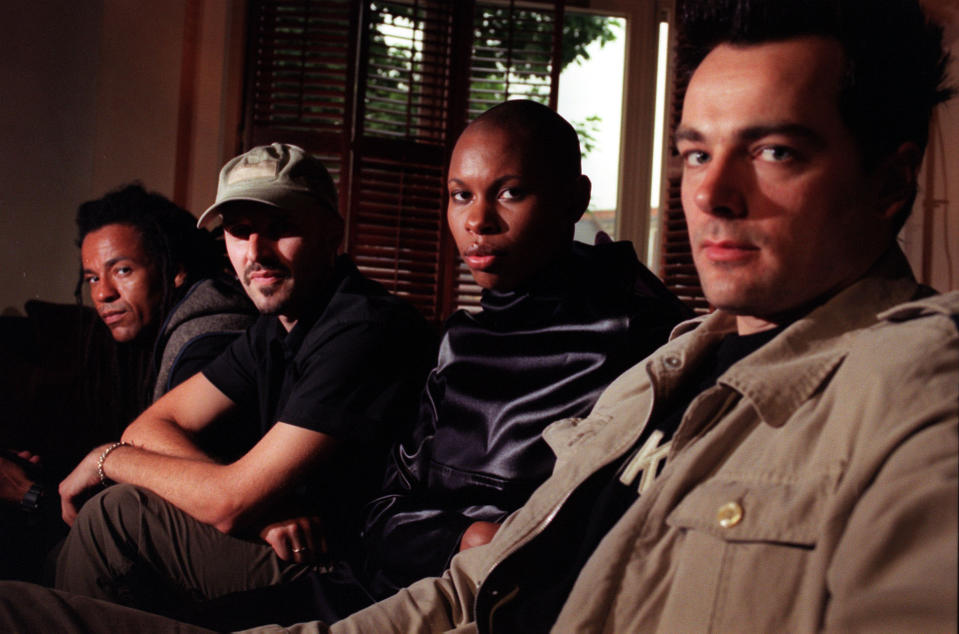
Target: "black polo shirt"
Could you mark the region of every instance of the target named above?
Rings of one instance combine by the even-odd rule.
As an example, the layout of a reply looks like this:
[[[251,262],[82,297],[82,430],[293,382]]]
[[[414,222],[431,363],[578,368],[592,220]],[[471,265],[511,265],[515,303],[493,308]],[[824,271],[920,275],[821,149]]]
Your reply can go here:
[[[254,325],[203,370],[203,375],[243,410],[259,412],[258,438],[263,436],[277,421],[328,434],[349,444],[338,451],[339,462],[334,461],[327,473],[337,473],[335,487],[329,477],[319,488],[333,490],[336,496],[366,497],[379,482],[388,446],[405,430],[414,418],[420,389],[435,356],[435,345],[430,328],[416,310],[361,274],[346,255],[337,258],[332,280],[317,293],[316,307],[287,333],[276,316],[261,316]]]
[[[346,439],[366,439],[383,432],[384,424],[395,419],[397,401],[416,400],[425,378],[425,370],[418,374],[416,365],[423,366],[422,359],[432,357],[431,337],[425,321],[410,305],[386,292],[380,285],[364,277],[346,256],[338,257],[332,280],[321,293],[326,296],[311,315],[303,316],[288,334],[275,316],[261,316],[254,325],[202,371],[205,377],[240,407],[258,410],[262,436],[278,421]]]

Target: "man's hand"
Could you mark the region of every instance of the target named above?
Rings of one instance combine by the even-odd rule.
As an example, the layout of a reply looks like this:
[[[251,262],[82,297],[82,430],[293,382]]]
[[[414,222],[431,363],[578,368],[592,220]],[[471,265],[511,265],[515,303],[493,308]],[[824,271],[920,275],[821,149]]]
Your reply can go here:
[[[100,455],[111,445],[106,444],[95,448],[83,458],[77,466],[60,484],[58,488],[61,498],[62,517],[67,526],[72,526],[80,508],[89,495],[90,490],[100,485],[100,479],[97,468]]]
[[[483,545],[491,541],[500,527],[499,523],[488,522],[484,521],[478,521],[471,524],[464,533],[461,539],[459,551],[463,551],[474,547]]]
[[[318,516],[306,516],[276,522],[268,525],[261,530],[260,537],[272,547],[278,557],[286,561],[292,561],[305,564],[321,562],[327,549],[324,536],[322,522]]]
[[[39,455],[31,453],[32,452],[25,450],[20,451],[16,451],[15,454],[20,458],[32,464],[37,465],[40,463],[41,459]]]
[[[34,483],[26,474],[22,466],[11,460],[0,457],[0,500],[18,505]],[[25,451],[17,452],[19,457],[32,463],[36,464],[40,458]]]

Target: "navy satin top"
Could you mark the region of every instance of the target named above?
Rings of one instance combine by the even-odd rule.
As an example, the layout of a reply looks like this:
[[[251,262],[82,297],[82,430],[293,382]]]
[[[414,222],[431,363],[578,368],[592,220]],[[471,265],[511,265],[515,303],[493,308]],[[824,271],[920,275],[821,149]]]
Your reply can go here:
[[[518,507],[551,472],[555,458],[540,434],[549,423],[570,416],[586,416],[607,384],[663,343],[674,325],[689,313],[637,259],[630,243],[622,242],[592,247],[576,243],[570,254],[538,277],[529,287],[506,293],[484,291],[480,313],[458,312],[451,317],[441,343],[437,366],[431,371],[412,436],[393,450],[383,493],[369,506],[364,534],[367,556],[366,569],[374,596],[382,597],[422,577],[441,574],[457,549],[463,532],[474,520],[499,521]]]

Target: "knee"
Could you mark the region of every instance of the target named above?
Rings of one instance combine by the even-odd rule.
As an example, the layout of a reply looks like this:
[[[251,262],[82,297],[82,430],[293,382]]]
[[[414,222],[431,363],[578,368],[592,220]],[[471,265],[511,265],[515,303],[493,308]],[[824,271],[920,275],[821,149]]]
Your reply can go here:
[[[111,526],[111,532],[129,533],[129,529],[133,529],[140,524],[138,519],[141,515],[145,500],[145,492],[132,485],[124,484],[119,484],[110,487],[99,493],[86,502],[79,512],[73,526],[73,532],[97,532],[105,526]]]
[[[140,541],[143,492],[135,487],[127,485],[116,485],[97,494],[85,503],[78,514],[57,559],[56,588],[102,598],[111,598],[110,593],[105,594],[100,580],[110,578],[118,570],[124,569],[131,557],[135,555],[136,544]]]

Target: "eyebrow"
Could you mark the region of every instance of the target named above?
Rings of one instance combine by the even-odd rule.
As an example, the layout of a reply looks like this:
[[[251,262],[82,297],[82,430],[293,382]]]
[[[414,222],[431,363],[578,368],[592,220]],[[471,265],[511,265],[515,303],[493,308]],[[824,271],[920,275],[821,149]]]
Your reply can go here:
[[[794,123],[785,123],[777,124],[751,126],[738,131],[737,138],[747,142],[755,141],[771,135],[780,135],[801,138],[811,143],[818,148],[825,145],[824,139],[808,126]],[[680,127],[675,134],[675,142],[684,141],[701,142],[706,139],[701,132],[693,128]]]
[[[121,261],[126,260],[133,260],[133,258],[129,256],[122,255],[110,259],[105,262],[105,266],[108,268],[116,264]],[[82,267],[82,273],[95,273],[95,271],[86,267]]]
[[[523,180],[523,176],[519,174],[510,173],[502,176],[498,178],[494,181],[494,185],[500,185],[505,182],[509,180],[514,179]],[[451,184],[466,185],[466,183],[460,179],[453,177],[448,180],[448,185]]]
[[[680,141],[701,142],[704,137],[699,131],[692,128],[684,127],[679,127],[674,135],[674,142],[678,143]]]

